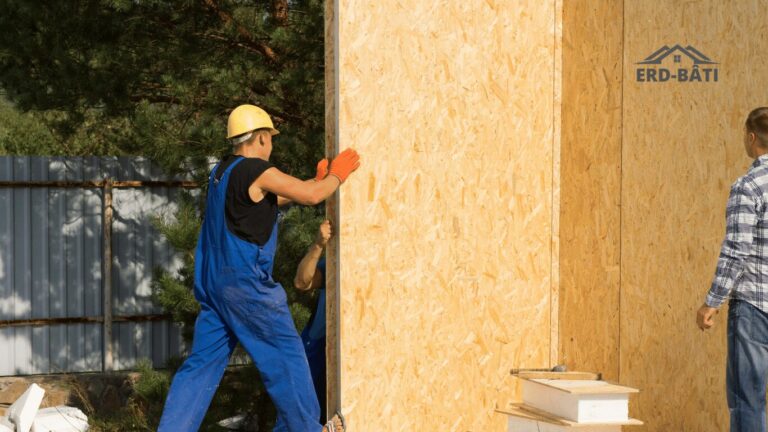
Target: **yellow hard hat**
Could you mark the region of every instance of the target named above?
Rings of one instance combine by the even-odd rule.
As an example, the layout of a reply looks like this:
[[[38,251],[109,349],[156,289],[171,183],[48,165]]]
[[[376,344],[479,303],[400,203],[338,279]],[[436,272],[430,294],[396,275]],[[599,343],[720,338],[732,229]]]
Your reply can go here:
[[[256,106],[248,104],[237,106],[230,114],[228,120],[227,137],[228,139],[259,129],[269,128],[272,135],[276,135],[280,132],[276,130],[270,117],[264,110]]]

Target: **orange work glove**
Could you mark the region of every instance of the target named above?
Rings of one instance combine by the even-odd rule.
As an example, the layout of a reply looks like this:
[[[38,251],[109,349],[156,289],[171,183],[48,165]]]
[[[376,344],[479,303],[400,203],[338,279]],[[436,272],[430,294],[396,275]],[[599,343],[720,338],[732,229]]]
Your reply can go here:
[[[348,176],[360,166],[360,158],[358,154],[355,150],[348,148],[339,154],[331,163],[329,174],[337,177],[342,184],[346,180]]]
[[[328,169],[329,163],[328,159],[324,158],[318,162],[316,170],[316,174],[315,181],[320,181],[326,177],[328,173]]]

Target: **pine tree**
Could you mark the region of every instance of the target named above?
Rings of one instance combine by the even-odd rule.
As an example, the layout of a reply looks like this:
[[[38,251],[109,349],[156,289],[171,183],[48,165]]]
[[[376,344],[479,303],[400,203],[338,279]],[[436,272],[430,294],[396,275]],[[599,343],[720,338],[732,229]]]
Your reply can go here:
[[[0,153],[78,155],[145,155],[171,173],[188,172],[202,184],[201,193],[187,195],[179,204],[179,210],[172,220],[155,219],[155,225],[181,253],[185,264],[176,275],[157,268],[153,284],[156,300],[183,326],[188,337],[199,307],[191,294],[194,249],[204,207],[205,181],[210,157],[218,158],[232,151],[224,139],[227,113],[241,103],[257,104],[269,111],[281,133],[276,139],[271,161],[284,171],[301,178],[313,177],[315,164],[323,155],[324,125],[324,95],[323,0],[222,0],[172,1],[96,0],[33,2],[18,0],[0,0],[0,96]],[[312,297],[295,293],[291,283],[296,264],[310,242],[322,216],[322,208],[290,207],[282,223],[274,276],[288,291],[290,305],[299,330],[307,320]],[[232,372],[218,392],[203,428],[210,428],[214,421],[238,412],[245,412],[264,429],[274,414],[252,367]],[[160,405],[167,389],[168,375],[146,374],[153,383],[139,386],[132,409],[145,417],[135,430],[153,429],[158,412],[145,408]]]

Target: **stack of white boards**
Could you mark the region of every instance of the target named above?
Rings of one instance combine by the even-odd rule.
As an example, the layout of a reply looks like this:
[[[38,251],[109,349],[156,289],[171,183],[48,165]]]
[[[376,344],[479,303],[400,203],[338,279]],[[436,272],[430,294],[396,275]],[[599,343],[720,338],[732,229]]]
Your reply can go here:
[[[642,425],[641,421],[629,418],[629,395],[639,390],[610,383],[599,379],[599,375],[577,372],[547,372],[543,373],[521,373],[517,376],[522,380],[522,395],[523,403],[513,405],[496,411],[508,415],[508,432],[566,432],[576,428],[578,432],[620,432],[623,426]]]
[[[61,406],[39,409],[46,391],[36,384],[31,384],[29,388],[9,407],[7,417],[0,417],[0,432],[86,432],[89,428],[87,416],[78,409],[73,407]]]

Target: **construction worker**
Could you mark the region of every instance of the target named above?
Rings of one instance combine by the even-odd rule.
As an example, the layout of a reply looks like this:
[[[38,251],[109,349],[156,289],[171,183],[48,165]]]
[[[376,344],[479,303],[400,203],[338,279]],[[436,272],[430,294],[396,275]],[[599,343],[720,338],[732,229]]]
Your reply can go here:
[[[277,410],[276,431],[303,432],[337,432],[345,429],[340,414],[323,427],[319,422],[320,412],[304,350],[290,313],[283,287],[271,278],[277,240],[279,214],[278,207],[291,201],[307,205],[316,205],[331,195],[359,165],[359,157],[353,149],[346,149],[329,164],[328,175],[305,181],[287,175],[269,163],[273,136],[278,134],[269,115],[261,108],[251,105],[240,105],[229,115],[227,137],[233,146],[233,154],[223,159],[210,173],[206,208],[195,256],[194,293],[201,307],[195,326],[191,353],[174,377],[159,426],[161,432],[197,431],[228,363],[232,352],[238,341],[250,355]],[[325,170],[327,162],[321,162],[318,166]]]
[[[744,144],[747,155],[754,160],[749,170],[732,185],[726,211],[726,234],[719,257],[715,276],[705,301],[697,312],[697,324],[702,331],[711,328],[719,307],[728,299],[727,350],[726,386],[727,400],[730,413],[730,432],[766,432],[766,386],[768,382],[768,269],[768,150],[768,106],[751,111],[745,123]]]
[[[315,240],[310,246],[307,252],[298,265],[294,281],[294,287],[299,290],[304,291],[313,289],[317,290],[317,305],[301,335],[310,369],[314,386],[321,408],[321,418],[325,418],[326,386],[326,360],[325,349],[326,345],[325,282],[325,258],[321,257],[324,249],[332,235],[332,231],[330,221],[326,220],[321,223]]]

